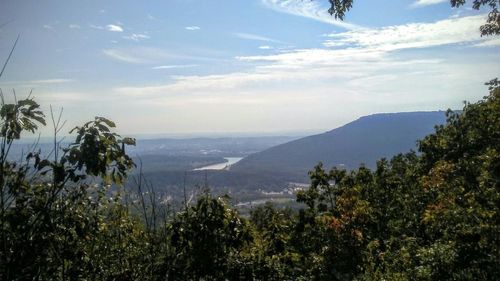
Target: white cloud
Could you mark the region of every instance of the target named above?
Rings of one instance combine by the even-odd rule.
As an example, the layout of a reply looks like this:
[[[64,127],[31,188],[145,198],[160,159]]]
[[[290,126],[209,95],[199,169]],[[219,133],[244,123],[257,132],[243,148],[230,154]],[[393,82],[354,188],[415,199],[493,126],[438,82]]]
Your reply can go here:
[[[235,36],[241,39],[259,41],[271,42],[278,43],[282,43],[281,41],[267,37],[259,35],[247,33],[243,33],[237,32],[238,33],[233,33]]]
[[[69,27],[71,29],[80,29],[81,28],[80,25],[74,24],[70,24]]]
[[[46,24],[42,26],[44,27],[42,28],[47,29],[53,29],[53,26],[48,24]]]
[[[261,0],[265,6],[274,10],[280,12],[303,17],[311,19],[325,23],[334,25],[343,28],[351,30],[361,28],[360,26],[344,21],[337,20],[328,13],[328,8],[319,4],[326,1],[295,0]]]
[[[416,23],[397,26],[392,26],[375,29],[365,29],[327,35],[332,38],[323,43],[328,46],[334,46],[334,49],[301,49],[274,54],[236,57],[237,60],[248,62],[258,63],[260,69],[287,70],[291,71],[290,75],[294,76],[303,71],[309,72],[313,69],[326,68],[339,68],[344,73],[348,73],[351,69],[354,71],[371,70],[372,65],[381,68],[406,65],[404,61],[389,59],[394,51],[415,48],[427,48],[452,44],[462,44],[466,46],[476,47],[499,46],[500,40],[479,36],[478,28],[484,20],[484,15],[452,19],[448,19],[432,23]],[[434,63],[435,60],[412,60],[413,63],[425,64]]]
[[[271,46],[265,45],[261,45],[263,46],[259,46],[258,48],[264,50],[269,50],[274,48]]]
[[[313,68],[329,67],[333,66],[338,67],[347,63],[352,65],[358,62],[361,64],[369,62],[375,62],[383,59],[385,52],[377,50],[372,50],[361,48],[349,48],[347,49],[332,50],[324,49],[301,49],[270,55],[244,56],[236,57],[237,60],[248,62],[255,62],[265,65],[260,68],[281,69],[288,69]]]
[[[106,26],[106,28],[108,31],[115,32],[122,32],[124,31],[122,27],[118,25],[110,24]]]
[[[449,2],[449,0],[417,0],[409,6],[412,8],[417,8],[432,5],[438,4],[446,2]]]
[[[206,95],[211,96],[215,93],[236,98],[235,93],[244,92],[261,91],[265,89],[272,89],[277,87],[286,93],[289,89],[306,89],[313,85],[317,85],[319,81],[331,82],[362,78],[368,76],[378,75],[378,71],[385,72],[396,69],[425,69],[442,62],[438,60],[409,60],[401,61],[388,58],[380,54],[365,55],[361,52],[348,54],[336,54],[336,51],[313,49],[287,54],[261,57],[267,60],[267,64],[245,72],[234,72],[225,74],[178,76],[173,77],[173,82],[163,85],[136,87],[122,87],[115,90],[127,95],[151,98],[156,97],[161,97],[165,95]],[[299,63],[298,55],[307,62]]]
[[[156,70],[165,69],[169,69],[184,68],[188,68],[197,67],[198,65],[193,64],[190,64],[186,65],[163,65],[152,67],[152,69]]]
[[[459,44],[490,41],[495,39],[488,37],[481,37],[479,33],[479,27],[484,23],[486,15],[473,16],[447,19],[431,23],[413,23],[402,25],[385,27],[373,29],[365,29],[327,35],[332,39],[323,42],[326,47],[360,47],[383,51],[390,51],[413,48],[424,48],[452,44]]]
[[[500,46],[500,39],[498,38],[494,39],[488,40],[487,41],[483,41],[479,43],[474,45],[476,47],[496,47]]]
[[[125,36],[122,38],[126,39],[138,42],[138,41],[146,39],[150,39],[150,36],[149,36],[145,34],[136,34],[134,33],[128,36]]]
[[[198,26],[188,26],[184,28],[187,30],[194,31],[202,29]]]
[[[298,52],[302,60],[312,59],[310,63],[303,62],[296,65],[293,53],[275,60],[264,61],[264,65],[244,71],[213,75],[176,76],[171,82],[157,85],[152,85],[121,87],[114,89],[113,94],[135,102],[134,106],[146,108],[168,118],[175,118],[175,124],[168,125],[172,131],[188,128],[192,131],[199,129],[211,130],[210,126],[225,131],[244,127],[247,130],[258,130],[259,126],[268,130],[300,129],[314,126],[318,128],[331,128],[363,115],[379,112],[384,112],[445,109],[450,107],[460,106],[461,100],[479,98],[485,93],[480,90],[485,74],[497,68],[494,63],[460,61],[443,59],[416,59],[411,56],[402,58],[393,56],[389,52],[364,57],[361,51],[352,55],[335,54],[339,50],[324,50],[314,49]]]

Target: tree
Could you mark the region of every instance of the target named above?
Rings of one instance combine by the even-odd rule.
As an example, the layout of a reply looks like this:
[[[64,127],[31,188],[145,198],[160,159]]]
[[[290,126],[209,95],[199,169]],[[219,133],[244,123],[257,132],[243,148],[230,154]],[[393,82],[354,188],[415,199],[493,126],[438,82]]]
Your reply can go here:
[[[169,280],[223,280],[229,273],[231,261],[245,245],[251,241],[250,233],[246,221],[239,217],[237,213],[229,207],[223,198],[214,198],[206,192],[199,199],[195,206],[190,207],[178,214],[170,225],[170,235],[169,239],[172,256],[168,259],[172,262],[165,264]]]
[[[354,0],[328,0],[331,6],[328,11],[331,15],[332,15],[337,19],[343,20],[346,12],[352,7],[353,1]]]
[[[490,95],[475,104],[466,103],[462,112],[449,111],[446,125],[436,127],[436,131],[419,142],[419,154],[412,152],[395,156],[389,161],[380,159],[374,172],[363,167],[350,172],[333,169],[327,173],[320,164],[310,173],[311,187],[297,195],[297,200],[306,204],[307,208],[299,212],[294,243],[303,260],[308,278],[320,280],[439,280],[496,280],[500,278],[500,255],[498,235],[500,231],[500,143],[500,82],[496,79],[487,83],[490,87]]]
[[[80,127],[74,129],[79,132],[73,143],[67,148],[60,150],[56,135],[52,153],[54,159],[44,158],[34,144],[21,160],[13,161],[9,154],[13,145],[25,133],[35,133],[40,125],[46,125],[45,116],[31,95],[27,99],[16,100],[12,103],[5,102],[2,94],[0,113],[0,224],[1,234],[0,257],[0,280],[51,279],[73,280],[100,271],[89,265],[98,260],[93,243],[102,226],[101,215],[110,209],[119,210],[115,205],[107,205],[105,195],[109,184],[120,184],[134,165],[131,159],[125,152],[125,145],[134,144],[134,139],[122,138],[111,131],[115,124],[100,116]],[[119,225],[111,224],[114,230],[122,228],[122,224],[131,221],[122,217]],[[133,232],[127,231],[115,241],[119,242]],[[55,133],[61,130],[54,119]],[[112,216],[107,216],[110,223],[117,222]],[[100,184],[98,179],[103,179],[105,184]]]
[[[500,4],[500,0],[474,0],[472,5],[473,9],[478,10],[483,6],[487,6],[491,9],[488,16],[486,23],[480,27],[481,36],[500,35],[500,14],[498,10]],[[466,4],[466,0],[451,0],[452,7],[459,7]]]
[[[498,141],[500,137],[500,90],[499,83],[496,79],[487,83],[490,87],[490,95],[483,100],[475,104],[466,103],[461,114],[449,111],[447,126],[438,126],[435,134],[428,136],[419,143],[422,154],[422,164],[426,172],[422,178],[422,187],[429,195],[431,199],[421,219],[427,234],[433,241],[429,248],[444,244],[452,266],[446,274],[456,279],[483,279],[494,280],[500,277],[498,266],[500,255],[498,235],[500,228],[500,145]],[[428,263],[429,270],[434,271],[441,270]]]

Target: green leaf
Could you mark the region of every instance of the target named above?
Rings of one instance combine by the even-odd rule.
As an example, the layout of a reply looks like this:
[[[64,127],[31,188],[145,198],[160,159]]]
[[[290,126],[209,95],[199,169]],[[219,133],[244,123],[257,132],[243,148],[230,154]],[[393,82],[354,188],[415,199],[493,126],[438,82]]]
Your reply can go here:
[[[102,122],[106,124],[107,126],[112,128],[116,127],[115,123],[108,119],[103,117],[95,117],[95,120],[98,122]]]

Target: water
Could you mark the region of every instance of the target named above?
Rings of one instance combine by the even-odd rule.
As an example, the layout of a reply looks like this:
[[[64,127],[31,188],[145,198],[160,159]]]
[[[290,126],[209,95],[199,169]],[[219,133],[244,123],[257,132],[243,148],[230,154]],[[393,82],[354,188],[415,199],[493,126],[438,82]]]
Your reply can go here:
[[[232,165],[244,158],[240,157],[225,157],[223,158],[227,160],[227,162],[210,165],[195,169],[194,168],[195,171],[206,170],[222,170],[227,169]]]

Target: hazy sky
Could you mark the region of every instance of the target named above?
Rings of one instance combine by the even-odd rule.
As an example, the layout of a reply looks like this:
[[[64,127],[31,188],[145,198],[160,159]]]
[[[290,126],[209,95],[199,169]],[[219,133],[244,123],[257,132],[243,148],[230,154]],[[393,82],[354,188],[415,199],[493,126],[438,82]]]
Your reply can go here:
[[[343,23],[336,21],[326,13],[328,0],[157,0],[146,1],[0,0],[0,62],[5,59],[18,33],[20,40],[0,85],[7,97],[15,87],[18,98],[26,95],[32,87],[36,99],[47,109],[50,104],[56,108],[64,107],[68,128],[98,115],[107,117],[117,122],[120,132],[125,134],[162,133],[177,134],[198,133],[311,131],[331,129],[361,116],[372,113],[460,108],[464,100],[475,101],[488,94],[483,82],[500,75],[500,38],[480,37],[478,28],[485,20],[487,10],[476,12],[468,7],[453,10],[447,0],[357,0]]]

